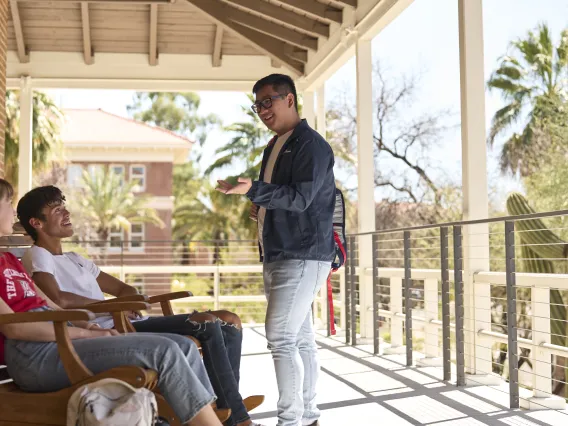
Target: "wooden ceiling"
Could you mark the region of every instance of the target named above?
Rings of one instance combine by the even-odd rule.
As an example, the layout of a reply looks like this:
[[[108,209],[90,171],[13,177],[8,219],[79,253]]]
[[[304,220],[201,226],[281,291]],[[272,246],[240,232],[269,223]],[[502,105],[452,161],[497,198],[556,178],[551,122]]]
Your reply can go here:
[[[149,65],[157,65],[161,54],[210,54],[214,68],[221,66],[223,55],[259,55],[271,57],[275,64],[284,65],[298,75],[303,75],[309,52],[316,52],[319,45],[330,36],[330,27],[342,23],[344,17],[343,8],[357,8],[357,0],[177,0],[173,3],[166,0],[102,0],[78,2],[69,0],[51,1],[36,1],[10,0],[10,19],[8,31],[8,49],[17,52],[20,63],[30,62],[29,53],[36,51],[63,52],[83,52],[85,64],[94,64],[98,53],[147,53]]]

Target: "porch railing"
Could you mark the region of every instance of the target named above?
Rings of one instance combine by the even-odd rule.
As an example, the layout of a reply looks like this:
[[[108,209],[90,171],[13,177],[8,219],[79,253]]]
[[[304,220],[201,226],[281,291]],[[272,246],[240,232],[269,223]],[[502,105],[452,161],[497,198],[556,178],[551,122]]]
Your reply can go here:
[[[566,301],[568,296],[567,245],[560,239],[527,243],[523,233],[552,231],[561,236],[568,233],[568,228],[564,224],[568,211],[404,228],[348,236],[348,262],[345,272],[345,291],[333,305],[341,305],[340,325],[345,332],[345,343],[353,345],[372,342],[375,353],[406,355],[406,363],[442,367],[444,380],[454,380],[458,386],[469,384],[491,384],[507,392],[510,407],[565,409],[567,358],[568,358]],[[544,258],[534,255],[536,246],[562,245],[564,256]],[[543,263],[561,273],[542,273],[524,272],[536,262]],[[361,267],[361,257],[371,255],[371,267]],[[527,229],[527,221],[532,221],[531,225],[548,223],[543,229]],[[373,248],[371,253],[359,251],[365,245]]]

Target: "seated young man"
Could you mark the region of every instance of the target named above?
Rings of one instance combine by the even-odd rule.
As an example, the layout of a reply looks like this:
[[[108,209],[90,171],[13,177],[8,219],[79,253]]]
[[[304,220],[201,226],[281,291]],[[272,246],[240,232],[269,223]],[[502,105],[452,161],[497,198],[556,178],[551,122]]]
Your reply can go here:
[[[76,321],[67,329],[74,349],[87,368],[96,374],[118,367],[131,365],[158,371],[158,389],[184,425],[197,426],[222,426],[210,405],[215,399],[211,385],[195,344],[188,339],[174,334],[159,335],[146,333],[121,335],[115,330],[101,329],[98,325],[84,321]],[[17,323],[0,325],[0,363],[5,364],[12,379],[22,390],[32,392],[52,392],[71,386],[59,354],[53,325],[46,322],[32,323]],[[0,314],[53,310],[60,309],[38,289],[23,268],[21,263],[12,253],[0,253]],[[13,189],[9,182],[0,178],[0,236],[11,235],[15,212],[12,203]]]
[[[61,240],[72,236],[74,232],[69,212],[65,205],[65,197],[59,189],[53,186],[37,187],[24,195],[18,203],[17,212],[21,224],[34,241],[34,245],[26,252],[22,260],[25,268],[42,291],[57,304],[63,308],[76,308],[105,299],[103,292],[118,297],[138,294],[135,288],[102,271],[91,261],[73,252],[63,252]],[[140,332],[171,333],[196,337],[201,341],[204,362],[217,397],[217,407],[230,408],[232,413],[227,424],[241,426],[254,425],[247,411],[262,403],[262,397],[251,397],[244,401],[239,393],[240,363],[242,340],[242,330],[239,316],[226,311],[215,311],[208,313],[183,314],[165,317],[141,318],[137,312],[129,315],[136,330]],[[100,326],[113,328],[112,316],[104,316],[95,320]]]

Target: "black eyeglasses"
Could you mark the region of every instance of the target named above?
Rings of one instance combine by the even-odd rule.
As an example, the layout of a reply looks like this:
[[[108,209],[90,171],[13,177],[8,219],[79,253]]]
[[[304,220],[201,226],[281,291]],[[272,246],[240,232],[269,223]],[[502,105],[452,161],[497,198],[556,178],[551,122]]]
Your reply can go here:
[[[280,94],[278,95],[269,97],[259,102],[255,102],[251,107],[254,112],[258,114],[261,110],[262,108],[267,109],[272,107],[273,103],[272,101],[277,99],[281,99],[285,98],[288,94]]]

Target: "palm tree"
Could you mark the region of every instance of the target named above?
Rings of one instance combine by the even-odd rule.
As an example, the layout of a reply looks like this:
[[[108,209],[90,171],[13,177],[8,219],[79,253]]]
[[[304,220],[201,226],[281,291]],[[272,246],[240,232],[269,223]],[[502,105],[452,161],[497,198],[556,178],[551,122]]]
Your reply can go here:
[[[215,162],[206,169],[205,174],[208,175],[214,171],[233,164],[237,161],[244,163],[244,172],[239,175],[256,179],[260,171],[262,153],[267,143],[273,135],[271,131],[267,129],[258,116],[249,106],[241,106],[242,110],[249,120],[236,123],[224,128],[225,131],[234,133],[235,135],[228,143],[216,150],[216,154],[221,156]],[[255,102],[253,96],[249,94],[247,96],[251,104]]]
[[[84,171],[83,180],[84,187],[81,194],[77,194],[71,198],[72,202],[71,209],[76,211],[84,223],[89,223],[104,247],[109,239],[112,229],[129,229],[132,223],[148,223],[162,227],[164,226],[155,209],[147,207],[148,197],[134,194],[137,181],[123,182],[123,176],[102,169],[90,174]]]
[[[527,37],[511,43],[512,54],[503,57],[500,66],[492,75],[488,82],[489,89],[499,91],[508,104],[495,113],[488,138],[488,144],[493,145],[497,136],[503,133],[521,120],[523,127],[520,133],[514,132],[505,142],[501,152],[500,166],[503,172],[509,171],[513,173],[520,172],[522,176],[527,176],[539,165],[535,162],[542,161],[542,154],[549,148],[551,143],[543,121],[555,106],[565,104],[567,100],[568,80],[568,29],[563,31],[558,45],[554,45],[549,28],[546,24],[540,24],[535,32],[529,31]]]
[[[50,97],[44,93],[34,90],[32,105],[33,111],[32,132],[32,163],[34,171],[40,171],[45,168],[60,154],[61,144],[59,137],[60,125],[63,120],[63,114]],[[20,120],[19,93],[15,91],[6,91],[6,114],[7,118],[5,134],[5,177],[16,187],[18,182],[18,164]]]

